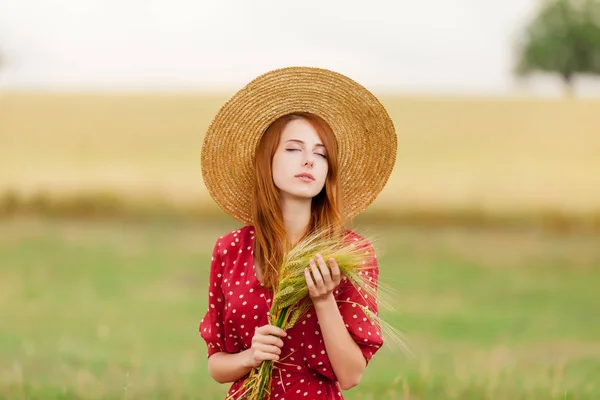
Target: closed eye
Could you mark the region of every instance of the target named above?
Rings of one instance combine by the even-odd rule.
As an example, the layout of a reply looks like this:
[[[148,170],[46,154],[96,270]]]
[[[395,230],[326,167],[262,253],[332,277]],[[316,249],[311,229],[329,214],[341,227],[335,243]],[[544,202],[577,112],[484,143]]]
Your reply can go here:
[[[327,159],[327,156],[325,154],[319,153],[313,153],[325,159]],[[293,149],[284,149],[289,152],[302,151],[301,149],[295,149],[291,148]]]

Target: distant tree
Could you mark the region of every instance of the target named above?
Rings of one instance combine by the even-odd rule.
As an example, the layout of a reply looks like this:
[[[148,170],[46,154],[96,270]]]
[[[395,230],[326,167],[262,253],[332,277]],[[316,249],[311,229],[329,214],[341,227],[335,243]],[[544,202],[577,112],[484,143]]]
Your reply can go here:
[[[515,70],[517,76],[524,77],[536,72],[542,72],[559,74],[566,86],[568,93],[573,93],[573,81],[576,75],[581,74],[600,75],[600,0],[545,0],[536,16],[532,19],[523,32],[517,44],[517,62]]]

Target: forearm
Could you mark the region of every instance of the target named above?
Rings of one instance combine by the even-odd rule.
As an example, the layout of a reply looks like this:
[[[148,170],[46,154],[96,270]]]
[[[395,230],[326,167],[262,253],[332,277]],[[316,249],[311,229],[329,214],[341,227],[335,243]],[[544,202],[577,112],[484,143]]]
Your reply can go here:
[[[360,382],[363,373],[366,366],[366,362],[361,350],[348,331],[341,315],[334,297],[331,295],[327,299],[315,304],[315,308],[328,357],[338,381],[342,389],[346,390],[355,386]]]
[[[248,361],[248,350],[237,353],[231,353],[221,352],[213,354],[208,360],[208,366],[209,372],[212,378],[219,383],[223,383],[234,382],[241,378],[250,372],[251,368]]]

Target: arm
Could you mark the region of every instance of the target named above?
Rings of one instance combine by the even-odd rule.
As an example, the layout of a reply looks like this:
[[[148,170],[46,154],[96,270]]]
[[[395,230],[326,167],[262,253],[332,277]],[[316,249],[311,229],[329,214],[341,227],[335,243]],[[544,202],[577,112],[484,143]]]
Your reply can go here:
[[[224,340],[225,334],[223,327],[225,297],[221,288],[221,281],[223,260],[219,250],[218,240],[214,247],[211,262],[209,285],[208,310],[201,322],[199,328],[201,336],[205,339],[208,347],[208,369],[212,378],[219,383],[233,382],[248,374],[253,367],[257,367],[265,360],[278,360],[283,341],[274,335],[285,336],[286,332],[274,326],[266,325],[255,329],[250,349],[237,352],[227,352]]]
[[[331,267],[331,274],[321,255],[317,255],[316,260],[319,265],[318,269],[313,259],[310,263],[314,279],[314,283],[307,268],[305,275],[311,298],[316,312],[328,357],[341,388],[346,391],[359,384],[366,366],[366,361],[359,347],[346,328],[333,294],[333,290],[337,287],[341,279],[339,268],[333,259],[329,260]]]
[[[238,353],[217,352],[210,356],[208,360],[208,366],[209,372],[212,378],[219,383],[234,382],[248,374],[252,368],[257,367],[265,360],[279,360],[279,355],[284,342],[278,336],[286,336],[287,334],[284,330],[272,325],[265,325],[256,329],[252,341],[251,348]]]
[[[219,383],[223,383],[234,382],[241,378],[250,372],[251,368],[248,354],[249,350],[246,350],[239,353],[233,353],[219,352],[214,354],[208,358],[208,369],[211,377]]]
[[[315,308],[326,350],[333,369],[342,389],[347,390],[359,384],[366,366],[366,361],[360,349],[347,330],[334,297],[331,293],[327,298],[320,302],[315,304]]]

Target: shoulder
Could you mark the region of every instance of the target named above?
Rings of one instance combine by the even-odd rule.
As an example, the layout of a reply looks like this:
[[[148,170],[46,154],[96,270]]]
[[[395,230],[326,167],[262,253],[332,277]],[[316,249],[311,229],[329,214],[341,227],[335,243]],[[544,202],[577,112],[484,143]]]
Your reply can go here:
[[[350,230],[345,230],[345,239],[347,244],[351,244],[366,256],[364,263],[370,268],[378,269],[377,252],[376,248],[370,240],[366,237],[354,231]]]
[[[360,247],[363,247],[367,249],[373,249],[373,246],[371,242],[365,237],[352,230],[347,229],[345,232],[345,240],[350,243],[354,243]]]
[[[254,237],[254,227],[250,225],[246,225],[237,229],[227,232],[217,238],[214,245],[214,251],[220,255],[224,255],[229,247],[238,246],[241,241],[242,244],[246,242]]]
[[[348,229],[346,229],[345,232],[345,237],[347,240],[362,241],[366,241],[366,240],[363,236],[352,230]]]
[[[225,233],[218,237],[217,242],[225,243],[238,240],[238,241],[245,237],[254,235],[254,229],[252,225],[247,225]]]

